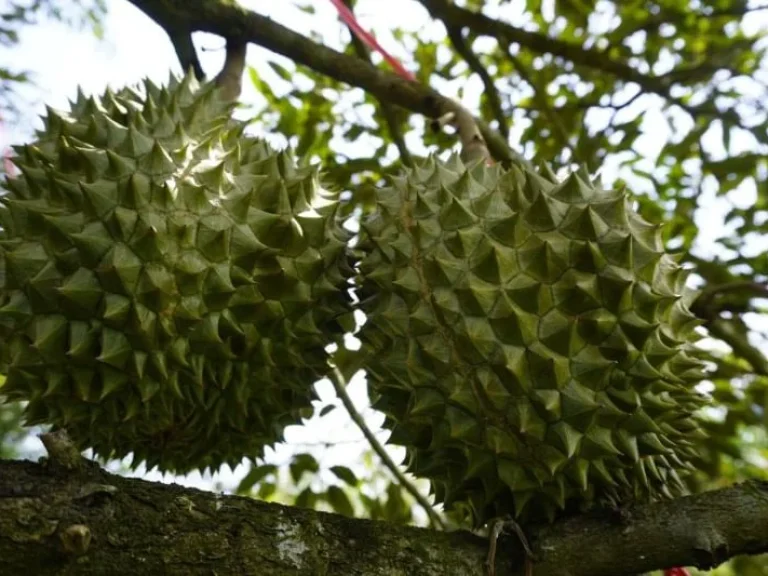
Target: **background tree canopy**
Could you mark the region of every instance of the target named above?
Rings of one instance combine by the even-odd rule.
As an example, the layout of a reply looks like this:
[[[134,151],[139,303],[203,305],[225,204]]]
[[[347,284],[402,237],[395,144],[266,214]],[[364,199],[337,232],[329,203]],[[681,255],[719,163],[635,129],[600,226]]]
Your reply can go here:
[[[698,466],[697,489],[703,490],[749,478],[768,478],[768,83],[768,3],[742,0],[529,0],[513,2],[490,0],[404,0],[347,2],[364,26],[415,75],[421,87],[463,102],[500,140],[535,164],[549,162],[557,172],[583,164],[608,187],[626,186],[635,194],[641,213],[652,222],[665,221],[664,242],[695,270],[690,282],[701,291],[693,307],[704,323],[699,348],[713,370],[701,387],[713,398],[705,413],[709,436]],[[328,183],[344,191],[350,226],[373,204],[374,184],[428,153],[444,154],[457,147],[455,134],[431,129],[425,103],[420,110],[404,82],[377,83],[344,60],[304,53],[271,28],[252,41],[273,50],[251,50],[245,103],[237,115],[251,119],[253,131],[290,146],[309,161],[322,163]],[[307,429],[331,431],[328,442],[290,442],[261,462],[245,463],[230,476],[204,479],[258,498],[403,523],[425,523],[429,519],[397,479],[381,465],[344,413],[328,382],[319,383],[320,399]],[[315,42],[388,70],[381,58],[349,33],[326,0],[293,0],[276,9],[261,1],[242,4]],[[104,20],[127,0],[65,2],[43,0],[7,4],[0,16],[0,38],[10,55],[17,47],[19,31],[52,17],[73,25],[72,34],[87,25],[100,37]],[[28,136],[35,126],[16,89],[35,80],[19,61],[0,69],[0,112],[6,124],[23,122]],[[18,405],[0,407],[0,458],[24,453]],[[354,368],[355,337],[348,337],[348,378],[353,381],[355,401],[379,439],[385,440],[379,415],[366,408],[363,375]],[[717,573],[768,574],[768,561],[758,558],[736,559]],[[225,0],[206,0],[190,11],[222,15],[217,24],[231,18]],[[196,33],[197,47],[221,47],[221,41]],[[159,7],[152,17],[174,35],[171,25]],[[131,3],[149,12],[165,3],[143,0]],[[195,25],[194,15],[188,15],[191,29],[224,32]]]

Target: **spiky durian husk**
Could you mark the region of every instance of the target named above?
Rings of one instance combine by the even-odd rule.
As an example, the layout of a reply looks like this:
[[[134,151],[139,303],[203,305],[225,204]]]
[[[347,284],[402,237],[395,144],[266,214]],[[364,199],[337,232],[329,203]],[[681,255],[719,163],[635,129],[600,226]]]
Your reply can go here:
[[[287,153],[272,151],[264,142],[243,136],[244,124],[231,119],[232,105],[222,100],[212,84],[200,85],[189,76],[162,89],[147,81],[144,92],[128,89],[96,99],[79,96],[68,115],[49,110],[37,142],[17,149],[20,177],[8,180],[0,214],[0,324],[7,381],[0,390],[9,400],[27,400],[26,417],[29,424],[45,423],[65,428],[76,444],[103,456],[123,457],[133,451],[134,462],[178,472],[239,463],[245,456],[256,457],[311,408],[313,382],[324,373],[327,361],[324,349],[337,332],[350,270],[345,262],[345,234],[336,221],[337,195],[319,187],[316,168],[298,167]]]
[[[405,446],[409,471],[430,480],[437,500],[450,509],[467,512],[479,525],[491,517],[513,514],[522,521],[550,520],[562,510],[588,507],[596,501],[616,502],[669,496],[685,491],[680,475],[694,457],[693,440],[699,433],[693,414],[702,401],[692,386],[702,377],[700,364],[688,354],[692,329],[697,325],[683,296],[686,273],[663,249],[659,229],[637,216],[626,193],[595,188],[587,175],[575,173],[559,184],[548,169],[539,174],[525,168],[465,167],[457,157],[446,163],[433,159],[407,172],[379,193],[377,210],[362,226],[361,298],[368,317],[359,337],[374,351],[368,371],[374,405],[386,415],[385,427],[392,431],[390,442]]]

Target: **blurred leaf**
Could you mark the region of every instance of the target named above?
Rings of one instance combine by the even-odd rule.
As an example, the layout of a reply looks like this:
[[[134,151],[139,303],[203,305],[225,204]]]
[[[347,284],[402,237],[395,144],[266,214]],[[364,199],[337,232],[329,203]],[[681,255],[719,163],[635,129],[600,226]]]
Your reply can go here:
[[[262,481],[266,477],[271,474],[275,474],[278,468],[273,464],[264,464],[257,466],[252,466],[250,471],[246,475],[240,482],[235,492],[240,493],[240,494],[250,492],[254,485]]]
[[[350,517],[354,517],[354,509],[346,493],[339,486],[329,486],[327,493],[327,500],[335,512]]]
[[[337,405],[333,404],[329,404],[329,405],[324,406],[319,413],[319,416],[322,417],[328,414],[337,408]]]
[[[295,455],[290,465],[290,473],[294,483],[298,484],[305,473],[317,473],[319,470],[319,465],[315,457],[307,453],[302,453]]]
[[[334,466],[330,468],[330,471],[340,479],[350,486],[355,488],[359,482],[353,471],[347,467],[338,465],[340,466]]]

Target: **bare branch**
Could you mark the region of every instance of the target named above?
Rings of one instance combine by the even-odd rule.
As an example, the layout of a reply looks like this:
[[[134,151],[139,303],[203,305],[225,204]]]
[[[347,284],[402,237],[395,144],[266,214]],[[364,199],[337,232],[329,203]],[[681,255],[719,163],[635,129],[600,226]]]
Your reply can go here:
[[[225,62],[222,69],[215,80],[221,90],[222,96],[229,101],[234,101],[238,99],[240,95],[242,87],[242,78],[245,67],[247,44],[243,41],[229,39],[227,42],[227,46]]]
[[[701,293],[697,299],[701,300],[705,299],[709,300],[718,295],[728,292],[744,292],[753,294],[757,296],[768,297],[768,286],[754,281],[744,280],[737,280],[730,282],[707,286]]]
[[[205,79],[205,75],[193,43],[191,34],[186,31],[178,31],[166,28],[166,30],[173,45],[183,71],[185,74],[188,70],[192,70],[196,78],[201,81]]]
[[[426,498],[404,474],[391,458],[383,445],[379,442],[355,407],[345,389],[346,383],[344,376],[338,368],[333,368],[330,379],[336,392],[348,413],[368,441],[370,445],[385,465],[395,477],[400,485],[409,492],[425,511],[434,527],[444,530],[446,526]]]

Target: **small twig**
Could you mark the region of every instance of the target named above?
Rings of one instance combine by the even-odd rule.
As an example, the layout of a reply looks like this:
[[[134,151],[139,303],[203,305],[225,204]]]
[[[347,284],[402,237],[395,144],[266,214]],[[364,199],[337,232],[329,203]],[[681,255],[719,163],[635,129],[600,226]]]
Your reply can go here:
[[[711,299],[715,296],[727,292],[731,292],[742,291],[754,293],[758,295],[768,296],[768,285],[762,284],[757,282],[746,280],[738,280],[734,281],[708,286],[701,291],[698,299]]]
[[[527,68],[521,60],[510,51],[509,43],[506,47],[506,54],[510,59],[522,79],[530,85],[534,92],[534,96],[545,114],[549,119],[551,124],[563,147],[571,151],[572,161],[581,162],[579,154],[575,147],[570,144],[567,131],[559,114],[550,104],[547,98],[546,92],[534,79]]]
[[[409,492],[424,509],[433,525],[441,530],[445,530],[445,526],[442,520],[427,500],[412,483],[408,480],[400,469],[391,458],[383,446],[371,431],[360,414],[356,409],[345,389],[346,380],[338,368],[334,367],[331,371],[330,379],[336,392],[352,419],[357,425],[376,453],[402,486]]]

